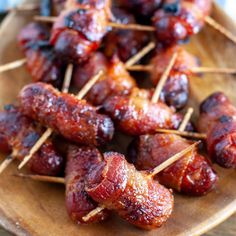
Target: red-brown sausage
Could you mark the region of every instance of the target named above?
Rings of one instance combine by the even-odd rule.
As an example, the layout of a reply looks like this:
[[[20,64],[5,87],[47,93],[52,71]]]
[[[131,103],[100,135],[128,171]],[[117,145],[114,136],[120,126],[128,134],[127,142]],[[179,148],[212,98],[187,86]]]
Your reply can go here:
[[[200,107],[200,116],[198,122],[198,130],[207,134],[207,140],[206,140],[208,152],[213,161],[225,168],[236,168],[236,109],[227,97],[221,92],[216,92],[203,101]]]
[[[30,119],[22,114],[19,109],[11,105],[7,105],[4,111],[0,112],[0,136],[3,137],[4,142],[7,143],[11,150],[17,152],[17,158],[22,161],[24,157],[28,154],[30,150],[43,133],[43,129]],[[56,151],[52,142],[49,138],[34,155],[28,163],[28,166],[30,170],[38,174],[46,175],[50,175],[54,176],[62,173],[64,165],[64,160]],[[2,152],[7,150],[2,149],[2,142],[1,143],[0,147]]]
[[[146,229],[152,229],[161,226],[169,217],[173,208],[173,197],[172,193],[157,182],[143,173],[136,170],[133,165],[127,163],[124,156],[118,153],[104,153],[104,162],[97,166],[97,167],[92,174],[88,176],[88,181],[86,189],[87,193],[96,201],[103,205],[108,209],[116,211],[119,216],[138,227]]]
[[[198,154],[197,149],[195,149],[191,152],[190,152],[161,172],[156,176],[160,183],[167,187],[172,188],[177,191],[188,195],[199,196],[206,194],[214,188],[218,178],[209,161],[202,155]],[[157,134],[153,135],[143,135],[136,139],[129,149],[129,155],[132,162],[134,163],[138,170],[151,170],[161,164],[172,156],[188,147],[191,143],[189,141],[176,135],[170,134]]]
[[[95,215],[85,222],[82,218],[87,215],[90,211],[94,210],[99,204],[90,198],[85,190],[86,175],[91,174],[91,169],[98,165],[102,162],[103,158],[99,151],[95,148],[70,146],[68,151],[66,167],[65,171],[66,189],[66,207],[68,214],[73,221],[77,223],[91,223],[98,222],[105,219],[108,215],[108,211],[104,210]]]
[[[60,92],[49,84],[39,83],[35,83],[26,86],[20,91],[19,99],[22,112],[33,119],[39,121],[41,124],[51,128],[66,138],[79,144],[94,145],[101,145],[111,140],[114,132],[114,128],[111,119],[107,116],[99,114],[96,110],[96,108],[90,105],[84,100],[80,100],[70,94]]]

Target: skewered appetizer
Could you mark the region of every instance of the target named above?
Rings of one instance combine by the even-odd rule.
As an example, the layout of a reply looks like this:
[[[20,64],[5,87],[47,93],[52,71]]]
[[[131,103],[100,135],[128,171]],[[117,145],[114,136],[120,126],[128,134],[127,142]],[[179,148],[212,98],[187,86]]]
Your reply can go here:
[[[169,188],[171,188],[179,192],[190,195],[197,196],[205,195],[215,187],[218,178],[209,161],[203,156],[199,154],[196,148],[193,151],[186,154],[180,159],[158,174],[156,177],[160,183]],[[152,135],[143,135],[135,139],[129,149],[129,156],[132,163],[134,163],[138,170],[150,170],[154,168],[169,159],[173,155],[190,145],[189,141],[177,135],[171,134],[156,134]]]
[[[152,67],[151,72],[151,79],[154,85],[158,83],[170,60],[174,52],[176,52],[178,56],[175,63],[163,88],[161,96],[163,101],[170,106],[180,109],[184,107],[187,103],[189,95],[189,78],[192,74],[190,69],[199,65],[196,58],[181,47],[179,46],[174,46],[167,48],[157,50],[155,55],[152,59],[150,63]]]
[[[27,63],[27,67],[31,75],[34,82],[40,81],[43,82],[50,83],[57,87],[61,85],[64,72],[64,67],[58,57],[57,58],[53,47],[49,43],[49,39],[50,35],[49,30],[44,26],[40,24],[36,23],[30,23],[22,29],[18,37],[18,43],[20,47],[25,55]]]
[[[156,30],[155,32],[157,40],[161,42],[166,45],[172,45],[177,43],[180,41],[184,41],[188,40],[191,35],[196,34],[201,30],[204,25],[205,21],[205,17],[209,15],[211,11],[212,4],[212,0],[183,0],[177,1],[167,0],[163,2],[162,8],[157,10],[154,14],[152,18],[152,23]]]
[[[0,134],[1,138],[0,147],[0,151],[6,152],[8,148],[12,151],[12,155],[18,159],[22,161],[25,155],[27,155],[38,139],[42,135],[44,130],[36,123],[32,120],[22,114],[19,108],[13,106],[13,105],[5,106],[5,111],[0,111]],[[63,172],[64,162],[63,158],[58,154],[52,141],[49,139],[43,144],[39,150],[33,155],[32,159],[28,162],[28,166],[30,170],[37,174],[57,176]]]
[[[107,23],[111,14],[108,12],[110,8],[110,2],[105,0],[100,2],[102,3],[97,5],[97,1],[93,1],[94,5],[88,5],[87,1],[83,2],[79,2],[77,9],[73,8],[73,10],[69,9],[62,12],[57,19],[53,26],[50,42],[53,45],[58,56],[63,58],[63,60],[71,62],[76,64],[84,61],[89,58],[89,54],[97,50],[99,47],[102,39],[107,32]]]
[[[125,68],[125,65],[119,60],[117,56],[113,56],[109,62],[104,55],[99,52],[95,52],[89,59],[89,60],[75,68],[73,78],[74,83],[78,89],[81,89],[89,80],[92,76],[97,74],[100,70],[104,71],[104,74],[88,93],[86,97],[87,101],[95,105],[101,105],[109,97],[116,94],[123,95],[129,94],[132,90],[134,88],[137,86],[135,81],[130,75]]]
[[[21,91],[19,97],[20,106],[23,113],[47,127],[51,128],[66,138],[72,141],[80,144],[93,145],[98,146],[106,143],[112,139],[114,131],[113,123],[108,116],[99,114],[96,109],[96,108],[90,105],[84,100],[80,100],[70,94],[60,92],[51,85],[38,82],[39,83],[30,84],[24,87]]]
[[[145,1],[147,0],[130,1],[120,0],[122,6],[126,7],[131,10],[135,9],[137,15],[152,18],[152,24],[155,28],[155,32],[157,41],[167,46],[175,44],[179,42],[188,40],[191,35],[196,34],[201,30],[204,25],[205,21],[205,17],[209,15],[211,11],[212,4],[212,0],[181,0],[177,1],[173,0],[165,0],[161,1],[159,0]]]
[[[208,153],[213,161],[223,167],[228,168],[236,168],[235,140],[236,128],[235,115],[236,117],[236,109],[229,100],[226,95],[221,92],[217,92],[205,99],[202,103],[200,107],[200,116],[198,122],[198,130],[207,134],[207,139],[206,141]]]
[[[104,153],[104,161],[98,164],[93,171],[87,178],[87,183],[86,190],[90,197],[110,210],[114,210],[118,215],[130,223],[141,228],[148,229],[153,229],[161,226],[169,217],[173,208],[173,196],[171,192],[154,180],[150,176],[145,173],[140,172],[135,169],[133,165],[129,164],[126,160],[124,156],[118,153],[110,152],[108,153]]]
[[[138,135],[155,133],[158,128],[177,129],[182,120],[182,115],[174,112],[174,110],[170,108],[165,104],[161,102],[154,103],[150,101],[147,91],[143,90],[140,92],[136,91],[128,96],[122,96],[118,95],[112,96],[107,99],[103,105],[104,110],[113,120],[120,130],[127,134],[132,135]],[[189,129],[191,129],[191,125],[189,125]]]
[[[94,209],[99,205],[89,197],[86,191],[86,176],[90,174],[93,168],[98,165],[102,162],[103,158],[99,151],[95,148],[70,146],[68,151],[67,158],[65,173],[66,195],[66,206],[68,214],[73,221],[77,223],[91,223],[98,222],[107,218],[108,214],[108,210],[105,209],[101,211],[87,221],[85,222],[82,218],[85,216]]]

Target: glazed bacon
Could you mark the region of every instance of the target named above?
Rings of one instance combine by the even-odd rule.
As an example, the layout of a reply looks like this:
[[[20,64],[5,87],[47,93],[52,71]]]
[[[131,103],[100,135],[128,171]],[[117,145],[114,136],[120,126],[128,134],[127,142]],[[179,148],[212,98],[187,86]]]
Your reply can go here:
[[[130,75],[127,71],[124,64],[114,55],[109,62],[104,55],[99,52],[95,52],[90,58],[87,62],[77,67],[74,72],[73,79],[74,83],[79,90],[95,75],[101,70],[104,72],[104,76],[93,86],[86,97],[86,100],[95,105],[101,105],[109,97],[116,94],[121,95],[127,95],[137,86],[135,81]]]
[[[119,29],[117,30],[113,29],[112,31],[107,34],[104,40],[105,54],[109,57],[110,57],[115,54],[122,60],[120,61],[126,62],[130,58],[136,54],[150,41],[148,33],[134,30],[123,30]],[[115,22],[123,24],[135,24],[136,22],[134,16],[126,11],[119,8],[113,8],[112,11],[115,18]]]
[[[104,154],[104,162],[98,164],[92,172],[87,178],[87,183],[86,190],[90,197],[91,197],[97,202],[105,206],[107,209],[116,211],[118,215],[130,223],[141,228],[148,229],[159,227],[169,218],[173,208],[173,196],[171,192],[148,176],[144,173],[138,171],[130,164],[126,161],[124,156],[118,153],[109,152]]]
[[[182,119],[181,115],[176,113],[170,108],[162,102],[152,103],[148,97],[150,92],[146,91],[147,92],[137,93],[138,92],[133,93],[129,96],[117,96],[119,95],[109,97],[104,103],[103,108],[108,115],[112,118],[118,127],[121,131],[131,135],[139,135],[146,134],[155,133],[156,129],[161,128],[173,129],[177,129]]]
[[[180,41],[184,41],[188,39],[190,35],[196,34],[200,31],[204,24],[204,18],[209,15],[211,10],[212,4],[212,0],[181,0],[179,1],[167,0],[163,2],[162,8],[156,11],[152,19],[153,25],[156,29],[156,34],[157,40],[161,42],[166,45],[172,45],[177,43]]]
[[[1,138],[0,143],[0,150],[4,152],[7,151],[6,147],[12,151],[17,153],[17,158],[21,161],[29,152],[36,142],[40,137],[43,133],[44,130],[40,127],[33,121],[27,117],[22,114],[18,108],[11,105],[7,105],[9,106],[5,106],[5,111],[0,111],[0,134]],[[62,157],[58,154],[51,140],[49,138],[34,155],[31,159],[27,164],[30,170],[37,174],[48,175],[55,176],[62,173],[64,165],[64,161]]]
[[[198,130],[207,134],[207,140],[206,140],[208,152],[212,160],[221,166],[227,168],[236,168],[236,109],[226,96],[221,92],[216,92],[203,101],[200,107],[200,116],[198,122]]]
[[[214,188],[218,179],[217,175],[213,169],[209,161],[202,155],[198,154],[197,149],[194,150],[185,155],[180,159],[158,174],[156,177],[160,183],[167,187],[188,195],[197,196],[201,196],[206,194]],[[129,155],[130,159],[139,170],[151,170],[158,166],[180,151],[188,147],[191,143],[185,139],[173,134],[156,134],[154,135],[143,135],[136,139],[131,145],[129,149]]]
[[[163,88],[161,96],[162,99],[167,105],[175,107],[176,109],[180,109],[184,107],[187,103],[189,94],[189,78],[192,74],[190,69],[198,66],[198,62],[196,58],[180,46],[174,46],[166,49],[162,49],[156,52],[156,55],[152,59],[150,64],[152,65],[151,78],[154,85],[157,85],[167,66],[171,58],[176,51],[177,53],[177,58],[175,63]]]
[[[42,83],[35,83],[25,86],[21,91],[19,97],[20,106],[24,114],[39,122],[43,125],[50,128],[59,133],[64,137],[72,141],[80,144],[93,145],[97,146],[109,142],[113,136],[114,130],[112,121],[108,116],[102,115],[97,112],[96,108],[90,105],[84,100],[80,100],[70,94],[60,92],[51,85]]]
[[[57,58],[53,48],[49,43],[49,37],[50,37],[48,29],[42,25],[37,23],[30,23],[22,29],[18,37],[18,43],[20,47],[24,53],[27,61],[27,67],[31,75],[34,82],[41,81],[46,83],[50,83],[57,87],[61,85],[64,72],[64,67],[61,62]]]
[[[72,11],[71,9],[63,11],[57,19],[53,26],[52,33],[50,41],[55,48],[55,50],[59,56],[63,57],[64,60],[69,61],[76,64],[84,61],[88,58],[90,54],[98,49],[100,45],[102,39],[107,32],[107,23],[109,19],[109,15],[106,3],[109,1],[98,1],[104,4],[104,8],[97,7],[99,8],[86,8],[88,1],[80,1],[79,4],[84,6],[84,8],[78,6],[77,10],[73,9]],[[100,6],[96,1],[91,1],[95,3]]]
[[[99,151],[95,148],[70,146],[68,151],[66,167],[65,171],[66,189],[66,206],[68,214],[73,221],[77,223],[87,223],[87,224],[101,221],[105,219],[108,215],[108,211],[104,210],[100,212],[94,216],[89,218],[89,220],[85,222],[82,218],[87,215],[90,211],[94,210],[98,205],[98,204],[90,198],[85,190],[86,175],[91,174],[91,169],[98,165],[102,162],[103,158]]]

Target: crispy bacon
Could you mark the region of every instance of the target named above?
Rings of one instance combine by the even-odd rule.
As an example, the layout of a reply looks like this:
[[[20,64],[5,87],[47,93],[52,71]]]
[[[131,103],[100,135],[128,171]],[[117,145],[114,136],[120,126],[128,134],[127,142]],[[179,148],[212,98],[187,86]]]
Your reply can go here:
[[[19,97],[20,105],[23,113],[33,119],[38,121],[43,125],[50,127],[55,131],[59,133],[66,138],[79,144],[94,145],[100,145],[110,141],[113,135],[114,131],[113,123],[109,117],[98,113],[95,107],[91,106],[84,100],[80,100],[70,94],[60,92],[49,84],[39,83],[26,85],[21,91]]]
[[[59,59],[57,58],[53,48],[49,43],[49,30],[41,24],[35,23],[31,23],[24,27],[18,36],[18,41],[19,45],[24,53],[27,60],[27,67],[32,77],[34,82],[40,81],[52,84],[57,87],[60,87],[64,73],[64,67]]]
[[[104,154],[104,162],[96,166],[92,174],[88,176],[87,181],[86,191],[94,200],[103,205],[108,209],[116,211],[119,216],[138,227],[146,229],[152,229],[161,226],[169,217],[173,208],[173,196],[171,192],[145,174],[136,170],[133,165],[127,163],[124,156],[118,153],[109,152]]]
[[[7,144],[9,148],[13,151],[17,153],[17,157],[21,162],[24,157],[28,154],[30,150],[43,133],[43,129],[37,125],[34,121],[23,115],[18,108],[11,105],[5,106],[5,111],[0,112],[0,135],[2,138],[0,142],[0,150],[4,152],[7,150],[1,148]],[[38,174],[46,175],[50,175],[54,176],[62,173],[64,165],[64,161],[62,157],[58,154],[51,140],[49,138],[34,155],[28,163],[28,166],[30,170]]]
[[[148,99],[149,93],[145,92],[139,93],[135,92],[129,96],[113,96],[108,98],[105,102],[103,106],[104,110],[114,121],[120,130],[128,134],[133,135],[139,135],[151,133],[155,133],[156,129],[161,128],[177,129],[182,119],[181,115],[176,113],[166,105],[163,102],[153,103]]]
[[[94,166],[99,165],[102,161],[102,156],[99,151],[95,148],[70,146],[68,151],[66,167],[65,173],[66,185],[66,206],[68,214],[73,221],[77,223],[91,223],[98,222],[105,219],[108,215],[108,211],[104,210],[95,215],[85,222],[82,218],[87,215],[90,211],[94,210],[98,205],[98,204],[90,198],[85,190],[86,175],[91,174],[91,170]]]
[[[136,88],[136,83],[134,79],[130,75],[125,68],[125,66],[115,55],[109,62],[102,53],[97,52],[93,55],[90,58],[86,63],[77,67],[74,73],[73,80],[78,89],[81,89],[86,83],[90,79],[101,70],[104,72],[104,76],[93,86],[86,97],[87,101],[95,105],[100,105],[109,97],[116,94],[122,95],[126,95],[130,93],[135,86]]]
[[[200,116],[198,122],[198,130],[207,134],[207,140],[206,140],[208,152],[213,161],[225,168],[236,168],[236,109],[226,96],[221,92],[216,92],[203,101],[200,107]]]
[[[179,192],[190,195],[197,196],[205,195],[215,187],[218,178],[209,161],[203,156],[198,153],[197,148],[187,154],[164,170],[157,175],[156,177],[160,183]],[[170,134],[157,134],[153,135],[142,135],[133,142],[129,149],[129,155],[132,162],[134,163],[138,170],[151,170],[164,162],[177,153],[186,148],[191,144],[189,141],[176,135]]]

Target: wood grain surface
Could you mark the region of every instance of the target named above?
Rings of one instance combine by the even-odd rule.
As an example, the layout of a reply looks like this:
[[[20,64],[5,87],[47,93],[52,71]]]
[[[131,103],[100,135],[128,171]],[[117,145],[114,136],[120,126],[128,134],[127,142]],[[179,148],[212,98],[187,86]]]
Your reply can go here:
[[[76,235],[91,236],[112,236],[125,235],[129,236],[176,235],[198,235],[203,233],[220,223],[235,212],[236,208],[236,176],[235,171],[216,167],[220,180],[216,190],[204,197],[198,198],[194,198],[183,196],[176,194],[174,212],[172,216],[164,226],[159,229],[151,231],[143,231],[133,227],[120,219],[114,215],[107,221],[101,224],[87,225],[76,225],[71,222],[66,213],[64,201],[64,187],[56,185],[36,182],[20,179],[12,176],[16,171],[16,162],[0,177],[0,224],[5,228],[14,234],[21,235],[60,236],[68,235],[72,236]],[[204,66],[235,67],[236,46],[214,30],[206,26],[200,34],[191,38],[191,42],[187,46],[188,50],[198,56]],[[217,75],[207,75],[200,78],[196,77],[191,78],[191,98],[190,103],[195,109],[195,117],[196,119],[199,104],[206,96],[215,91],[221,90],[225,92],[232,100],[236,104],[236,77]],[[1,27],[0,32],[1,41],[0,46],[0,65],[23,57],[16,44],[16,36],[19,31],[31,18],[29,14],[24,14],[11,13],[4,22]],[[16,103],[17,94],[23,85],[30,82],[30,77],[24,67],[0,75],[0,107],[7,103]],[[230,29],[236,34],[236,28],[230,20],[218,9],[214,8],[213,17]],[[117,137],[117,144],[121,152],[125,152],[126,143],[122,138]],[[3,155],[0,156],[3,160]]]

